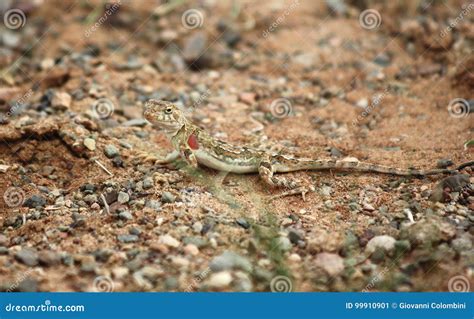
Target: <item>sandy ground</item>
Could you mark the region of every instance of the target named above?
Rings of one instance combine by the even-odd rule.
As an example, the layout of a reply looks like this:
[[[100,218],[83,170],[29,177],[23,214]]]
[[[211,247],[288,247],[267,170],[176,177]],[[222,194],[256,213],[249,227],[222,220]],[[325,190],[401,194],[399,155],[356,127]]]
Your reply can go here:
[[[172,147],[163,135],[141,120],[143,103],[153,97],[182,104],[192,119],[216,137],[233,143],[258,145],[307,158],[349,158],[401,168],[434,168],[448,159],[457,164],[473,160],[473,151],[466,143],[473,139],[474,123],[471,115],[474,81],[473,73],[474,9],[460,1],[384,5],[354,1],[341,7],[340,12],[322,2],[298,1],[187,2],[174,8],[146,1],[101,4],[97,1],[49,1],[40,5],[10,4],[25,14],[23,26],[2,25],[0,43],[0,111],[4,114],[0,130],[0,244],[0,289],[6,291],[433,291],[472,290],[474,198],[472,169],[463,170],[464,180],[441,175],[420,179],[357,173],[325,172],[297,172],[289,176],[317,189],[303,200],[299,195],[268,200],[284,190],[267,188],[256,175],[223,174],[204,168],[194,172],[182,166],[156,167],[137,159],[143,150],[164,156]],[[375,22],[360,20],[369,9]],[[437,188],[445,194],[434,200]]]

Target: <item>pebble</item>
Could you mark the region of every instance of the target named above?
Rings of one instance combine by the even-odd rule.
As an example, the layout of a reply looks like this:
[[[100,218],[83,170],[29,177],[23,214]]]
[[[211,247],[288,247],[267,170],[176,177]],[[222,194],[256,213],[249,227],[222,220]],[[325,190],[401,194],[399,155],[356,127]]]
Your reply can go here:
[[[69,109],[70,105],[71,107],[72,96],[65,92],[55,92],[52,98],[51,103],[51,107],[63,110]]]
[[[27,199],[24,203],[23,206],[25,206],[31,208],[41,207],[45,206],[46,202],[46,199],[39,195],[33,195]]]
[[[193,227],[193,232],[197,233],[201,233],[201,232],[203,228],[203,224],[199,221],[194,223],[192,229]]]
[[[24,248],[22,249],[16,253],[15,258],[19,261],[28,266],[36,266],[38,263],[38,256],[37,251],[31,248]]]
[[[123,235],[118,235],[117,238],[120,242],[126,243],[130,243],[138,241],[139,237],[136,235],[132,235],[127,234]]]
[[[207,285],[213,288],[222,288],[228,286],[232,281],[232,276],[230,272],[226,271],[222,271],[222,272],[215,273],[211,275],[207,283]]]
[[[288,237],[279,237],[278,241],[280,249],[284,251],[288,251],[292,249],[292,245]]]
[[[148,121],[144,119],[134,119],[127,121],[121,124],[124,126],[127,127],[143,127],[147,125],[148,123]]]
[[[332,188],[328,186],[325,185],[320,188],[319,193],[323,196],[330,196],[332,191]]]
[[[118,219],[125,220],[132,220],[133,218],[132,214],[128,211],[122,211],[124,212],[120,212],[118,216],[120,218]]]
[[[245,229],[249,229],[250,228],[250,224],[249,223],[246,219],[242,218],[237,218],[236,221],[236,223],[240,226]]]
[[[218,272],[226,270],[240,269],[249,273],[252,269],[252,265],[248,259],[239,255],[239,254],[229,251],[224,251],[220,256],[214,257],[210,264],[210,267],[213,272]]]
[[[288,257],[288,260],[291,262],[297,263],[301,261],[301,256],[295,253],[294,253],[292,254]]]
[[[196,245],[192,244],[187,244],[183,249],[186,254],[195,256],[199,254],[199,249]]]
[[[6,173],[7,171],[11,166],[7,165],[0,164],[0,172],[2,173]]]
[[[336,232],[330,233],[325,230],[318,230],[318,231],[307,236],[308,240],[308,244],[307,246],[310,252],[318,253],[323,251],[336,252],[342,247],[344,243],[344,239],[343,239],[341,234]]]
[[[104,151],[105,155],[109,158],[112,158],[119,155],[119,150],[114,145],[110,144],[109,144],[105,146]]]
[[[130,198],[128,193],[124,192],[120,192],[118,193],[118,197],[117,199],[119,203],[124,204],[128,202]]]
[[[344,265],[343,258],[338,255],[339,254],[325,253],[320,253],[316,255],[316,257],[315,262],[316,266],[322,268],[327,274],[331,276],[335,276],[341,273],[344,269]]]
[[[364,202],[362,206],[363,210],[371,212],[375,210],[375,209],[371,204]]]
[[[170,235],[168,234],[167,234],[159,237],[158,242],[167,246],[175,248],[179,247],[180,243],[179,241]]]
[[[149,189],[153,187],[154,186],[154,182],[152,177],[146,177],[143,181],[143,189]]]
[[[93,151],[96,149],[96,143],[94,139],[90,138],[85,138],[83,143],[84,145],[88,150]]]
[[[290,229],[288,233],[288,237],[291,243],[297,245],[299,241],[303,240],[303,236],[300,231],[294,229]]]
[[[112,273],[114,278],[119,280],[123,278],[129,274],[129,269],[126,267],[116,267],[112,269]]]
[[[377,250],[379,248],[383,250],[383,251],[390,252],[395,248],[395,244],[396,240],[392,237],[387,235],[383,235],[379,236],[376,236],[371,239],[367,244],[366,249],[367,254],[371,254]]]
[[[467,251],[472,249],[472,240],[470,239],[468,234],[465,234],[464,236],[454,239],[451,244],[454,250],[455,250],[458,252]]]
[[[2,234],[0,234],[0,246],[7,246],[9,241],[7,236],[6,236]]]
[[[161,201],[164,203],[174,203],[176,199],[176,197],[171,193],[166,191],[162,193]]]
[[[183,58],[188,62],[193,62],[197,59],[201,57],[202,53],[205,51],[207,43],[207,35],[203,32],[197,32],[192,35],[185,40],[184,47],[182,51]]]
[[[49,251],[43,251],[39,252],[38,257],[40,264],[47,266],[51,266],[60,264],[61,260],[61,256],[57,252],[51,251],[47,250]]]

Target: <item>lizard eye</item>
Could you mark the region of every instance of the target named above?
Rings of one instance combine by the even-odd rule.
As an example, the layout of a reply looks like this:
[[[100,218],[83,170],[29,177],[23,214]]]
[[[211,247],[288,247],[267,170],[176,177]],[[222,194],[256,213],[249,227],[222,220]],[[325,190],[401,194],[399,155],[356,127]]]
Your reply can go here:
[[[172,109],[170,108],[166,108],[165,110],[165,114],[171,114],[172,113]]]

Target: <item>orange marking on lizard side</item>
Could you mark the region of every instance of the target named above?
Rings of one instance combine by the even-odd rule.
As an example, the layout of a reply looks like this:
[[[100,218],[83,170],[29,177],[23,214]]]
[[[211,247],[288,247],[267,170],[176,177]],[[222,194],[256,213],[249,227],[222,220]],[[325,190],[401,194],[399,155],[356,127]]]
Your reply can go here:
[[[191,134],[189,137],[187,142],[191,149],[195,150],[199,149],[199,144],[197,138],[194,134]]]

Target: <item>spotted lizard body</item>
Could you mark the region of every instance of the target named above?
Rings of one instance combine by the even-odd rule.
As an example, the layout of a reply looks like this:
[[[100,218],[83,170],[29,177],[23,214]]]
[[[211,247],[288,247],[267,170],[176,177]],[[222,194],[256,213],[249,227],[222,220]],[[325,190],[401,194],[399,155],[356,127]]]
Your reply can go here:
[[[291,190],[283,195],[289,195],[299,193],[305,194],[309,189],[281,176],[275,176],[275,173],[283,173],[304,170],[338,170],[379,173],[406,176],[422,176],[455,172],[448,169],[419,170],[415,169],[402,169],[367,163],[354,160],[312,159],[297,158],[279,154],[273,154],[268,151],[244,146],[236,146],[214,138],[187,119],[181,110],[174,103],[152,99],[146,102],[143,116],[156,127],[163,130],[172,143],[175,150],[162,160],[152,157],[151,158],[161,164],[172,162],[180,157],[193,167],[198,167],[199,164],[216,170],[240,174],[253,173],[258,173],[264,182],[271,186],[285,187]]]

